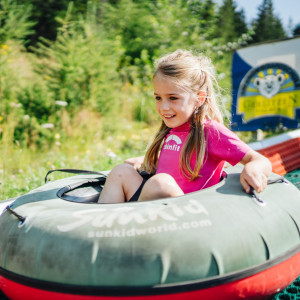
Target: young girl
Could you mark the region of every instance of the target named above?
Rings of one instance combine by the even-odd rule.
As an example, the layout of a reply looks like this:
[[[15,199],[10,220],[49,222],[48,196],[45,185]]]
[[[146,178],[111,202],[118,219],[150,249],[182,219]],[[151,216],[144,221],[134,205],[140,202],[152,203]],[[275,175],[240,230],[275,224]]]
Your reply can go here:
[[[220,181],[225,161],[233,165],[240,162],[244,165],[240,178],[241,184],[248,194],[251,186],[259,193],[266,187],[268,177],[271,171],[271,164],[266,158],[254,151],[223,125],[223,119],[217,103],[217,97],[214,87],[215,80],[214,71],[208,58],[200,56],[195,56],[189,51],[178,50],[163,57],[157,61],[156,68],[153,78],[154,94],[157,112],[162,120],[162,124],[155,138],[144,157],[129,159],[125,163],[114,168],[110,173],[99,199],[99,203],[117,203],[129,201],[142,201],[168,197],[180,196],[184,194],[210,187]],[[142,170],[150,174],[146,179],[139,174]]]

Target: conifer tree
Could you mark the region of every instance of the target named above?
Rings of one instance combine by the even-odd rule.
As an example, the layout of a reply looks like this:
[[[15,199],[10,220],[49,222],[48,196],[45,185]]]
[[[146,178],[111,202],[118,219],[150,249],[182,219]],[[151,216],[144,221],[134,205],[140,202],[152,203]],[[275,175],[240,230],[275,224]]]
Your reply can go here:
[[[254,35],[251,37],[253,38],[252,43],[265,42],[265,41],[278,39],[286,37],[286,34],[283,28],[281,21],[278,16],[277,17],[274,13],[273,3],[272,0],[263,0],[262,4],[258,8],[258,14],[257,19],[254,20],[252,24],[254,31]]]
[[[248,29],[246,24],[244,12],[243,10],[237,11],[237,6],[234,0],[224,0],[223,4],[220,8],[218,12],[218,24],[217,35],[221,37],[222,41],[226,43],[233,42],[244,33],[246,33]]]
[[[299,36],[300,34],[300,23],[298,24],[297,24],[293,30],[293,36]]]
[[[17,3],[22,4],[30,4],[32,7],[32,12],[30,18],[30,20],[34,22],[35,26],[33,27],[34,33],[28,36],[30,46],[31,45],[36,45],[40,37],[43,37],[52,40],[56,40],[57,30],[60,25],[57,19],[60,18],[64,18],[68,7],[71,1],[69,0],[46,0],[16,0]],[[85,13],[88,0],[77,0],[73,2],[76,4],[73,7],[73,14],[81,13]]]
[[[188,6],[191,13],[197,17],[201,27],[204,30],[209,30],[210,32],[215,28],[216,22],[216,15],[215,11],[216,5],[213,0],[205,0],[201,1],[197,0],[193,0],[188,2]]]
[[[245,19],[245,13],[243,9],[240,9],[242,10],[236,12],[235,15],[235,29],[238,36],[242,35],[242,34],[247,32],[248,30],[247,25]]]

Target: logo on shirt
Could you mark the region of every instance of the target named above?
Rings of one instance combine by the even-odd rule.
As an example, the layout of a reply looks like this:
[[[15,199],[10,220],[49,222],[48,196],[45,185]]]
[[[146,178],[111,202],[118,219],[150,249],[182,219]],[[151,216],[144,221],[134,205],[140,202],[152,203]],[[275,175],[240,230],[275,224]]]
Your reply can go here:
[[[164,147],[165,150],[179,151],[181,147],[179,145],[183,144],[182,143],[181,139],[177,136],[172,134],[173,135],[171,135],[166,139]],[[174,141],[174,143],[170,144],[171,141]]]

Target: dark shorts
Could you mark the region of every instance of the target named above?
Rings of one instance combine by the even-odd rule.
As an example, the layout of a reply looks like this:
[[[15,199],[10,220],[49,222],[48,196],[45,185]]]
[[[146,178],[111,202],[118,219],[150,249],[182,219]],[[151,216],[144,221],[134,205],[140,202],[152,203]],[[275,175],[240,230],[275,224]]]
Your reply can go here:
[[[141,172],[138,171],[138,172],[143,178],[143,180],[141,184],[134,194],[128,201],[129,202],[134,202],[138,201],[138,199],[140,195],[144,185],[146,182],[152,175],[148,173],[143,171]]]

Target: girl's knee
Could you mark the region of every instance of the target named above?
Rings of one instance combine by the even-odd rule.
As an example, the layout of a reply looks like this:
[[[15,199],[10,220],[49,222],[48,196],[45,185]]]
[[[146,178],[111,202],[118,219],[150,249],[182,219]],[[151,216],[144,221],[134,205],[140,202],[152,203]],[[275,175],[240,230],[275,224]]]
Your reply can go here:
[[[109,173],[112,174],[122,176],[127,176],[129,175],[137,172],[134,168],[134,167],[128,164],[124,163],[122,164],[120,164],[113,168],[111,172]]]
[[[146,200],[161,198],[171,197],[183,195],[183,193],[181,189],[178,185],[173,177],[168,174],[162,173],[153,176],[146,182],[141,194],[140,199],[141,201]]]
[[[158,190],[165,190],[167,186],[168,187],[177,186],[177,184],[173,177],[170,175],[165,173],[161,173],[153,176],[148,180],[146,184],[149,182],[149,185],[150,183],[152,187]]]

